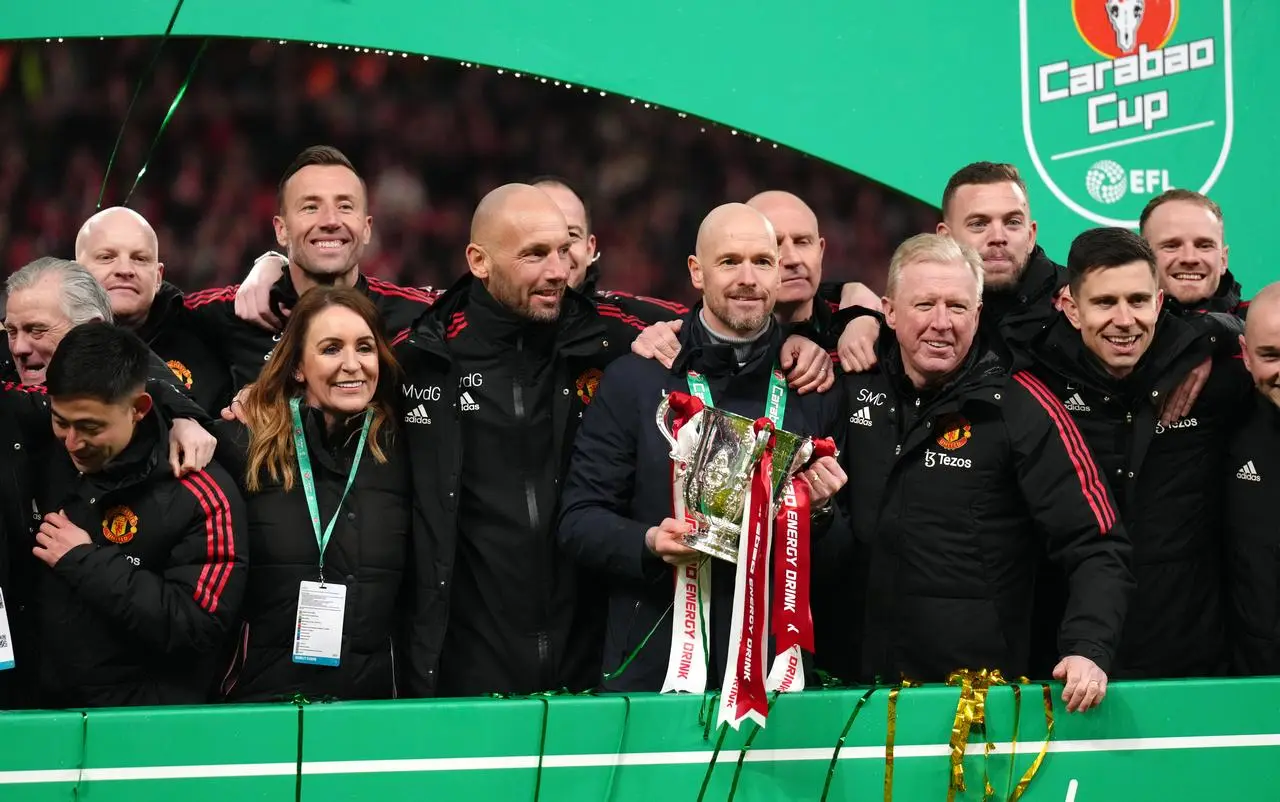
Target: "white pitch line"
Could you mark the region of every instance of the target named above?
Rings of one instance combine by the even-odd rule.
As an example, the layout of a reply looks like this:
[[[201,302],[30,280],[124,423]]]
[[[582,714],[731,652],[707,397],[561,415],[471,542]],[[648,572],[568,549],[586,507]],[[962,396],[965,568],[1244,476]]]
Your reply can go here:
[[[295,762],[103,768],[0,771],[0,785],[70,783],[78,781],[123,781],[283,776],[292,776],[296,770]],[[336,775],[452,771],[531,770],[538,766],[537,755],[512,756],[332,761],[303,762],[303,775]],[[1272,747],[1280,747],[1280,733],[1266,734],[1051,741],[1048,751],[1054,753],[1083,753]],[[707,764],[711,759],[712,751],[692,751],[548,755],[542,760],[543,769]],[[755,749],[746,753],[746,763],[830,761],[834,750],[830,747]],[[949,756],[949,745],[896,745],[894,753],[896,759]],[[884,760],[884,746],[860,746],[841,749],[840,760]],[[1033,739],[1019,743],[1017,752],[1025,758],[1038,752],[1041,742]],[[722,750],[717,762],[737,762],[738,749]],[[1007,742],[994,744],[993,754],[1010,754],[1013,745]],[[982,742],[974,741],[969,747],[983,747]]]

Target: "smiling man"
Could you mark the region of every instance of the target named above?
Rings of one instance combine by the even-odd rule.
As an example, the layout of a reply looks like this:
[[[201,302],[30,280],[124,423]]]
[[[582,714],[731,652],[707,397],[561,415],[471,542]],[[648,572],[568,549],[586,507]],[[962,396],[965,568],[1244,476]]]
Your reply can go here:
[[[1140,231],[1155,253],[1160,284],[1165,293],[1167,306],[1174,312],[1216,312],[1244,316],[1249,304],[1241,301],[1241,286],[1228,269],[1228,247],[1225,241],[1223,212],[1217,203],[1201,193],[1185,189],[1170,189],[1152,199],[1140,215]]]
[[[434,293],[400,286],[361,274],[359,264],[372,236],[373,217],[369,213],[365,183],[346,156],[332,146],[312,146],[303,151],[285,171],[278,188],[278,211],[273,220],[276,241],[287,250],[288,268],[271,289],[271,308],[278,311],[290,309],[303,292],[317,285],[355,287],[367,295],[380,312],[385,332],[391,337],[410,326],[434,300]],[[280,335],[237,318],[235,311],[236,285],[187,295],[185,302],[206,341],[229,364],[236,389],[255,380]]]
[[[847,580],[850,588],[867,587],[862,662],[865,676],[942,682],[954,670],[979,666],[1014,676],[1027,673],[1032,645],[1031,603],[1041,543],[1069,578],[1069,594],[1058,634],[1054,677],[1065,680],[1063,698],[1069,711],[1087,710],[1104,698],[1132,581],[1126,562],[1130,546],[1105,488],[1073,422],[1040,383],[1023,372],[1009,373],[1007,356],[979,329],[984,295],[982,257],[943,234],[920,234],[901,244],[891,260],[883,306],[885,323],[873,369],[843,377],[849,420],[845,467],[849,477],[848,498],[861,569]]]
[[[129,330],[95,321],[70,330],[47,369],[52,429],[31,443],[36,453],[35,507],[41,520],[31,551],[40,562],[35,597],[41,706],[54,708],[204,703],[207,699],[219,656],[234,626],[245,585],[243,502],[232,479],[215,463],[177,480],[165,465],[170,421],[156,407],[146,389],[150,352]]]
[[[1159,406],[1186,374],[1214,351],[1217,344],[1193,326],[1162,309],[1165,297],[1158,283],[1156,255],[1143,239],[1122,228],[1102,228],[1083,232],[1072,244],[1068,259],[1069,295],[1064,298],[1062,317],[1033,344],[1034,371],[1075,420],[1109,480],[1134,549],[1135,592],[1117,660],[1117,676],[1128,678],[1203,676],[1222,673],[1226,657],[1220,591],[1221,510],[1219,468],[1223,460],[1230,420],[1249,386],[1238,359],[1217,358],[1209,380],[1187,417],[1171,425],[1160,421]]]
[[[611,365],[574,446],[572,465],[566,479],[558,538],[565,552],[582,567],[609,582],[608,622],[604,653],[605,689],[617,691],[657,691],[663,688],[671,642],[672,567],[696,560],[698,553],[681,542],[688,524],[672,507],[670,446],[653,423],[662,396],[671,391],[699,393],[707,404],[754,420],[768,415],[778,428],[805,436],[837,435],[841,410],[838,393],[801,395],[785,388],[775,372],[784,334],[773,313],[781,281],[775,232],[764,214],[744,204],[726,204],[711,211],[699,226],[695,252],[687,259],[690,278],[702,301],[683,319],[680,354],[672,368],[632,354]],[[843,472],[832,456],[818,460],[803,474],[812,492],[813,538],[825,535],[833,516],[818,514],[844,483]],[[728,562],[713,559],[706,570],[711,579],[711,620],[727,624],[734,597],[734,567]],[[728,625],[708,625],[707,687],[716,687],[738,653],[731,651]]]
[[[112,207],[94,214],[81,227],[75,242],[76,261],[87,269],[107,291],[115,323],[134,331],[170,368],[179,382],[202,408],[214,413],[230,399],[230,374],[226,366],[190,325],[181,290],[164,280],[164,264],[160,261],[158,239],[150,223],[138,213],[125,207]]]
[[[488,193],[476,207],[465,256],[469,272],[450,287],[398,345],[397,356],[403,368],[404,432],[412,455],[416,499],[415,532],[428,559],[420,567],[437,590],[413,619],[427,665],[415,665],[412,675],[429,678],[425,687],[409,687],[409,695],[475,696],[490,693],[526,693],[557,688],[586,689],[597,679],[604,612],[599,603],[580,605],[577,571],[556,550],[553,525],[570,446],[585,408],[593,401],[608,361],[626,351],[638,328],[601,312],[590,299],[569,287],[571,237],[565,217],[547,193],[529,184],[507,184]]]
[[[79,264],[54,257],[43,257],[30,263],[9,276],[6,282],[5,324],[12,363],[8,368],[6,377],[27,386],[44,384],[47,367],[60,341],[75,326],[96,320],[113,321],[109,297],[93,276]]]

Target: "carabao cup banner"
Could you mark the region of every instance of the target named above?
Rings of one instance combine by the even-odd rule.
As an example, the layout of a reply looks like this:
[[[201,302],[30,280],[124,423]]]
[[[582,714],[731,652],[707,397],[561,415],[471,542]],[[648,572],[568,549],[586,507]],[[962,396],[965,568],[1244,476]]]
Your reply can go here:
[[[172,23],[173,35],[255,37],[295,43],[329,43],[440,57],[547,78],[652,102],[682,125],[674,111],[703,117],[828,160],[935,205],[951,172],[967,162],[983,159],[1015,162],[1027,177],[1042,244],[1060,262],[1078,231],[1097,224],[1134,225],[1143,204],[1168,186],[1208,191],[1225,208],[1231,267],[1250,293],[1279,274],[1271,266],[1280,148],[1275,100],[1280,80],[1276,43],[1280,28],[1280,3],[1263,0],[919,0],[908,2],[684,0],[603,3],[592,0],[270,0],[0,0],[0,38],[160,35]]]

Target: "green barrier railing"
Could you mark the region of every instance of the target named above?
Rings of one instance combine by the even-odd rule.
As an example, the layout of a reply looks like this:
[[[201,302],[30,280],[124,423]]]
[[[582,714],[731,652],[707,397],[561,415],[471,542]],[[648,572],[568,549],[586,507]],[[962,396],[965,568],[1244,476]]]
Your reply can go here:
[[[952,782],[952,737],[960,689],[926,686],[901,689],[811,691],[777,698],[765,730],[720,733],[702,724],[703,699],[651,695],[137,709],[0,713],[0,801],[245,802],[249,800],[614,800],[741,800],[833,800],[945,800]],[[1280,792],[1280,680],[1117,683],[1101,708],[1084,715],[1066,713],[1053,684],[1053,729],[1044,758],[1021,799],[1036,802],[1276,799]],[[986,700],[984,721],[972,726],[961,765],[966,788],[956,800],[1011,799],[1046,742],[1046,713],[1040,684],[1018,687],[994,687]],[[891,730],[892,761],[885,759]]]

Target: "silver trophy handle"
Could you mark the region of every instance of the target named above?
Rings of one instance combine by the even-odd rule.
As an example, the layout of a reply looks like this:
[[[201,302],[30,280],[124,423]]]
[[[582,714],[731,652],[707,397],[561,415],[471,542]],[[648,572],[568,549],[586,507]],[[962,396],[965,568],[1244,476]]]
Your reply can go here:
[[[671,456],[677,459],[678,443],[671,429],[667,418],[670,406],[669,397],[664,395],[657,409],[656,420],[657,426],[660,432],[669,443],[672,449]]]

